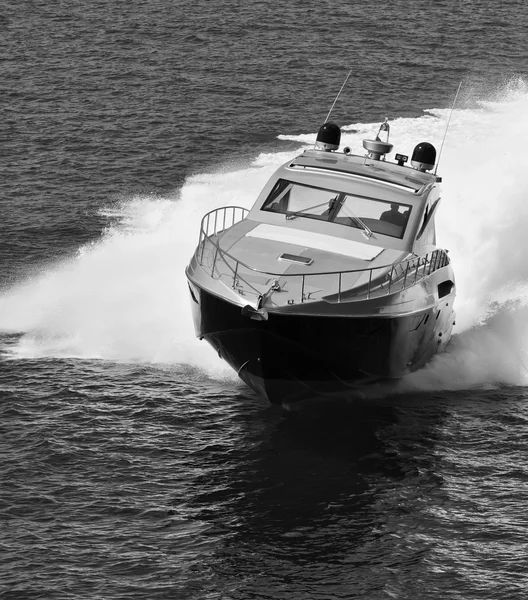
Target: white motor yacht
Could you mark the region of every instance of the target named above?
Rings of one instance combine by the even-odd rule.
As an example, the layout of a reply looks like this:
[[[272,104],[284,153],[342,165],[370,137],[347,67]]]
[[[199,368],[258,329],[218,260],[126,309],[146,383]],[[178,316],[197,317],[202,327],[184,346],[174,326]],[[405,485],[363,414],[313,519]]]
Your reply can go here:
[[[392,149],[389,139],[390,126],[386,120],[374,140],[364,140],[365,156],[353,155],[348,148],[339,151],[341,132],[337,125],[327,121],[319,130],[315,146],[281,166],[268,181],[250,211],[238,206],[221,207],[203,216],[198,246],[186,270],[197,337],[207,340],[249,386],[275,403],[288,403],[305,398],[346,392],[376,381],[399,378],[425,365],[435,354],[446,347],[454,322],[455,279],[447,251],[436,245],[435,216],[440,200],[440,179],[435,172],[436,150],[427,141],[416,145],[408,167],[408,157],[396,153],[395,163],[385,159]]]

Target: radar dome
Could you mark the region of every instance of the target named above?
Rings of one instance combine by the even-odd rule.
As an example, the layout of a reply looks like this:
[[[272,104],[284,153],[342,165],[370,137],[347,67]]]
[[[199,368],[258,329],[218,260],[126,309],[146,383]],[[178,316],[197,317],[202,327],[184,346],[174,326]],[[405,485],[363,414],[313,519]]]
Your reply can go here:
[[[414,168],[421,171],[433,170],[436,158],[436,150],[433,145],[427,142],[422,142],[415,147],[411,159],[411,163]]]
[[[337,124],[330,122],[325,122],[320,128],[317,135],[315,147],[317,149],[328,151],[336,150],[339,148],[341,133],[339,126]]]

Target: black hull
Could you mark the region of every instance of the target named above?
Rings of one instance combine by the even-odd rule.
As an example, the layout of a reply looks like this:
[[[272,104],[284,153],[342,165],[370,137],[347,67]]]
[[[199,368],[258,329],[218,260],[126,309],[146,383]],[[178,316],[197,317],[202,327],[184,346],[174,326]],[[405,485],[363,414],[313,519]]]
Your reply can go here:
[[[344,392],[364,383],[390,378],[397,378],[421,367],[447,342],[452,326],[452,311],[433,307],[413,315],[390,318],[372,317],[334,317],[269,313],[268,320],[256,320],[242,314],[242,308],[194,286],[191,292],[196,334],[211,344],[247,385],[276,404],[295,401],[308,397]]]

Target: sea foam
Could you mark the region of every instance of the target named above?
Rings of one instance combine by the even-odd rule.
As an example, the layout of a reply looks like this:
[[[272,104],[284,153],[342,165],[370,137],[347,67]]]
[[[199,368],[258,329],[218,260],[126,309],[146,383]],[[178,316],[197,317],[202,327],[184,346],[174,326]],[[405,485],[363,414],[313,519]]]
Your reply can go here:
[[[0,331],[22,334],[16,344],[9,347],[11,357],[69,357],[193,365],[214,377],[231,376],[229,370],[206,343],[195,340],[184,270],[196,246],[201,216],[219,206],[237,205],[249,208],[273,171],[297,152],[279,152],[256,155],[248,164],[221,165],[215,173],[190,176],[179,190],[166,197],[138,196],[106,206],[101,212],[110,222],[98,240],[79,248],[76,258],[47,267],[35,278],[21,282],[0,296]],[[525,176],[528,149],[522,140],[528,139],[528,89],[520,79],[489,101],[481,101],[468,108],[455,108],[437,172],[443,177],[443,199],[437,218],[438,243],[449,250],[457,278],[457,322],[447,352],[434,358],[427,367],[398,384],[405,389],[450,389],[494,384],[523,385],[526,381],[528,263],[524,259],[528,245],[528,181]],[[440,149],[450,110],[433,108],[417,118],[398,118],[391,121],[391,139],[397,152],[410,155],[415,144],[428,140]],[[362,138],[375,136],[379,123],[344,125],[341,143],[362,154]],[[295,136],[278,136],[311,146],[316,132]]]

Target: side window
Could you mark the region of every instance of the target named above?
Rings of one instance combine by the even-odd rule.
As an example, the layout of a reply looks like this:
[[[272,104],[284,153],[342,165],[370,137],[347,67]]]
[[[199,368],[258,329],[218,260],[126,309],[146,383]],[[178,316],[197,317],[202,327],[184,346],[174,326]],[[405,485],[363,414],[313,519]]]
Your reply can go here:
[[[279,180],[275,185],[272,191],[266,200],[262,207],[262,210],[266,210],[274,212],[285,212],[288,210],[289,196],[289,189],[291,188],[291,184],[287,181],[283,180]]]
[[[428,204],[424,213],[424,217],[420,228],[417,235],[417,239],[419,239],[423,236],[426,231],[432,231],[433,238],[435,237],[434,232],[434,216],[437,207],[440,201],[440,198],[437,198],[433,204]],[[435,243],[434,238],[432,242],[423,238],[424,243]]]

